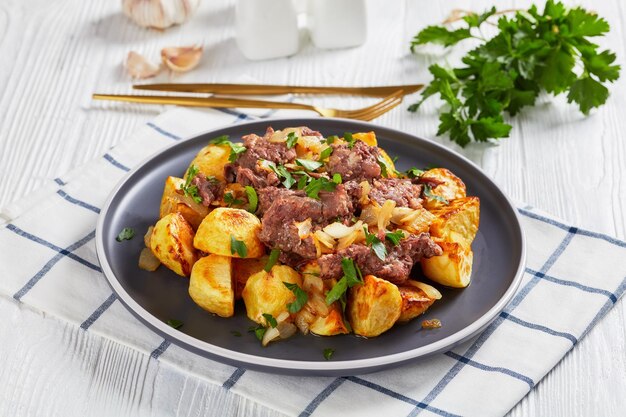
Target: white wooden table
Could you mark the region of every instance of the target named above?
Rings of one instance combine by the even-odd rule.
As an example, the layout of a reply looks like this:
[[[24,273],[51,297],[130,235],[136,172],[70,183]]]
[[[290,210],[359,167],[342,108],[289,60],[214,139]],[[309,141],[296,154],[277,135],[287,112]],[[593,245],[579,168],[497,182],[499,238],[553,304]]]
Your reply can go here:
[[[297,56],[265,62],[247,62],[237,49],[233,37],[234,12],[231,0],[205,0],[191,23],[162,32],[137,28],[120,13],[120,1],[42,0],[0,0],[0,206],[33,192],[47,178],[54,178],[100,155],[127,136],[134,128],[160,113],[164,108],[91,102],[91,92],[127,92],[131,83],[120,64],[131,48],[157,59],[161,47],[202,42],[206,52],[199,69],[172,81],[234,82],[242,75],[267,83],[354,85],[411,83],[428,80],[426,68],[433,58],[415,57],[408,54],[408,41],[422,26],[442,20],[453,7],[481,10],[491,5],[488,1],[373,0],[369,2],[369,41],[360,48],[336,51],[317,50],[306,42]],[[0,416],[52,415],[71,416],[96,415],[281,415],[219,388],[148,359],[145,355],[18,304],[11,299],[0,296]],[[409,114],[402,105],[376,122],[435,139],[473,159],[514,199],[526,202],[581,226],[626,239],[626,145],[622,137],[626,126],[626,75],[611,88],[612,94],[607,105],[586,119],[561,98],[540,104],[515,118],[511,138],[502,140],[500,146],[471,146],[462,151],[443,138],[436,138],[436,102],[429,103],[418,115]],[[623,415],[626,404],[626,305],[621,301],[510,414],[514,416]],[[626,57],[626,7],[621,0],[586,1],[581,2],[609,20],[613,30],[601,43],[617,52],[621,65]],[[357,98],[324,98],[315,101],[349,108],[365,103]],[[526,7],[529,1],[498,1],[499,8]],[[165,74],[156,81],[167,81]]]

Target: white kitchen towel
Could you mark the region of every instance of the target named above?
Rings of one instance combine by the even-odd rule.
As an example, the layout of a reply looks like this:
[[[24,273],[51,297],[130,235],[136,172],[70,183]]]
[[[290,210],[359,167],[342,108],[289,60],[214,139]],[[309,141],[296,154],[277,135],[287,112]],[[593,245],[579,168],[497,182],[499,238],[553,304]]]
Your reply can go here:
[[[527,266],[520,289],[510,304],[484,332],[472,340],[427,360],[372,374],[336,378],[279,376],[240,369],[203,358],[170,344],[138,322],[117,300],[102,274],[95,254],[94,239],[96,221],[102,205],[115,184],[131,169],[151,154],[181,139],[215,127],[256,117],[234,111],[198,111],[174,108],[143,126],[133,135],[99,159],[52,182],[47,187],[7,207],[0,214],[7,222],[0,227],[0,294],[76,324],[86,331],[94,332],[145,352],[155,360],[164,361],[279,411],[296,416],[362,416],[469,415],[484,416],[504,414],[535,386],[620,298],[626,287],[626,242],[568,225],[530,207],[519,207],[528,246]]]

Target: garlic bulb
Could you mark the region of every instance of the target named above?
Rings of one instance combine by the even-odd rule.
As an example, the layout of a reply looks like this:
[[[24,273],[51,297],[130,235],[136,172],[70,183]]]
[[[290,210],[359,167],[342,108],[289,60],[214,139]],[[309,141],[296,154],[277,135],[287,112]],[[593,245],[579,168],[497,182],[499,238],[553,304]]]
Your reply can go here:
[[[164,64],[171,70],[177,72],[186,72],[196,67],[199,63],[203,53],[203,46],[191,46],[189,47],[169,47],[161,49],[161,57]]]
[[[134,51],[130,51],[127,56],[125,64],[128,74],[133,78],[141,79],[150,78],[155,76],[160,72],[160,67],[147,60],[145,57]]]
[[[160,29],[164,29],[176,24],[181,24],[188,20],[196,10],[199,4],[200,0],[122,0],[122,4],[123,12],[131,19],[140,26]]]

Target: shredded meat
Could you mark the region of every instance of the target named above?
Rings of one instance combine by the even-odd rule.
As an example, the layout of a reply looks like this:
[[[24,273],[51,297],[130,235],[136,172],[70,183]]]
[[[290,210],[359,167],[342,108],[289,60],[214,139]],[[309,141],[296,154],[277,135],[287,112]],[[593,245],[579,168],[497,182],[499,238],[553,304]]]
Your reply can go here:
[[[354,244],[334,254],[324,255],[317,260],[320,266],[322,279],[339,279],[343,274],[340,261],[344,258],[352,258],[364,275],[373,275],[387,280],[395,284],[402,284],[407,280],[414,264],[424,257],[427,258],[442,254],[441,248],[431,240],[428,233],[423,233],[418,236],[411,235],[404,239],[396,246],[392,246],[387,242],[387,255],[384,261],[377,257],[370,247],[360,244]]]
[[[191,183],[197,187],[198,193],[202,199],[202,204],[208,207],[214,201],[223,193],[223,189],[221,184],[213,178],[213,180],[207,179],[206,176],[200,173],[192,179]]]
[[[369,197],[381,205],[387,200],[391,200],[395,201],[397,207],[409,207],[415,209],[421,208],[422,201],[420,197],[422,190],[422,185],[414,184],[408,179],[386,178],[372,180],[372,187],[369,193]]]
[[[351,149],[347,144],[333,145],[333,152],[327,164],[327,168],[331,175],[337,173],[341,175],[344,181],[370,179],[381,177],[381,169],[378,163],[379,151],[377,147],[372,147],[361,141],[356,141]]]

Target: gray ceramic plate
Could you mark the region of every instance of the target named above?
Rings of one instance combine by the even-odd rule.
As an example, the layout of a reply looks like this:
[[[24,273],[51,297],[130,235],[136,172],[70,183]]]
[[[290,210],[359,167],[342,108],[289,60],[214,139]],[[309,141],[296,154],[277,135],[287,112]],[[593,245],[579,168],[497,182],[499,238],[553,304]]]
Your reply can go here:
[[[312,118],[264,120],[227,126],[180,142],[153,156],[128,174],[113,191],[101,213],[96,230],[97,254],[105,275],[116,294],[131,312],[150,328],[172,342],[198,354],[237,366],[279,373],[317,375],[349,375],[380,370],[435,353],[445,351],[477,334],[492,321],[511,299],[521,280],[525,258],[524,239],[515,209],[495,184],[477,167],[469,161],[439,145],[404,132],[352,120]],[[423,318],[439,318],[444,326],[435,330],[420,330],[421,319],[395,327],[377,338],[366,339],[349,335],[322,337],[297,335],[287,340],[263,348],[253,334],[246,331],[253,323],[246,318],[244,305],[237,305],[235,317],[225,319],[211,315],[194,304],[187,293],[188,281],[163,267],[152,273],[140,270],[137,266],[138,255],[143,246],[142,232],[157,220],[164,181],[168,175],[181,176],[196,153],[212,138],[226,134],[235,139],[252,132],[262,135],[269,124],[276,129],[305,125],[326,135],[375,130],[381,146],[392,156],[399,155],[398,170],[431,165],[447,167],[464,180],[469,194],[481,197],[481,221],[478,234],[473,244],[474,258],[472,284],[464,290],[440,288],[444,298],[433,305]],[[133,227],[140,236],[120,244],[114,239],[123,227]],[[181,320],[185,325],[177,331],[165,323],[169,319]],[[331,361],[326,361],[322,353],[325,348],[336,349]],[[240,338],[232,332],[241,332]]]

